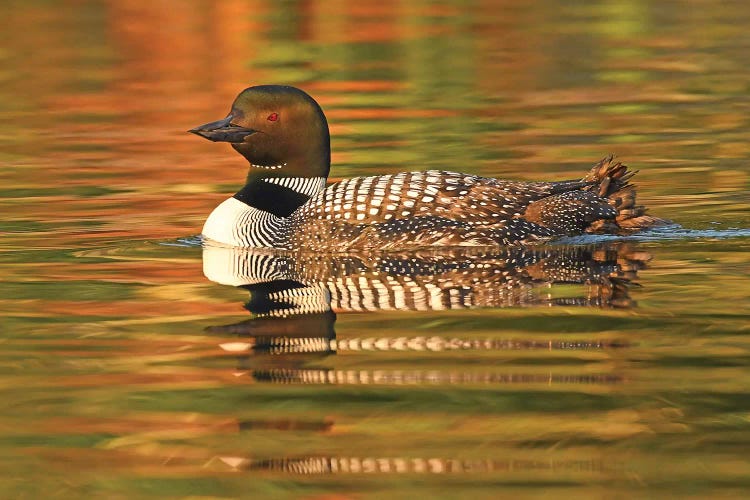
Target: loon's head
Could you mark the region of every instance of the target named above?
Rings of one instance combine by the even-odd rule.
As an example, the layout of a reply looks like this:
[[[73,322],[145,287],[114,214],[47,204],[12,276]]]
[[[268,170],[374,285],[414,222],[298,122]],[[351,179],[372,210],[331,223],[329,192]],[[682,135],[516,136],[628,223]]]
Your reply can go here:
[[[250,176],[259,175],[277,177],[327,177],[330,166],[330,140],[327,122],[324,114],[317,102],[306,93],[294,87],[277,85],[264,85],[246,88],[237,96],[227,117],[221,120],[201,125],[189,131],[212,141],[230,143],[234,149],[245,157],[252,166]]]

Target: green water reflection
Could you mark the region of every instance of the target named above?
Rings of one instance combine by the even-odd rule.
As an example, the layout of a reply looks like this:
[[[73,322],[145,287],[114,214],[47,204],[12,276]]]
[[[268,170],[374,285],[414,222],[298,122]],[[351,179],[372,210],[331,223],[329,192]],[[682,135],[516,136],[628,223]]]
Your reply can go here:
[[[687,497],[743,497],[750,486],[748,369],[750,155],[748,66],[750,16],[744,2],[608,1],[591,4],[552,1],[384,2],[6,2],[0,40],[0,317],[0,398],[0,495],[9,498],[322,498]],[[640,200],[655,214],[678,222],[683,229],[623,243],[643,261],[616,294],[596,278],[547,285],[537,266],[524,269],[527,289],[481,308],[359,311],[335,296],[336,323],[324,310],[293,323],[268,322],[247,310],[249,290],[213,283],[204,276],[202,249],[190,237],[198,233],[205,217],[246,175],[238,157],[183,132],[225,111],[238,90],[255,83],[290,83],[304,88],[323,104],[333,131],[333,177],[435,168],[530,180],[575,178],[610,151],[636,169]]]

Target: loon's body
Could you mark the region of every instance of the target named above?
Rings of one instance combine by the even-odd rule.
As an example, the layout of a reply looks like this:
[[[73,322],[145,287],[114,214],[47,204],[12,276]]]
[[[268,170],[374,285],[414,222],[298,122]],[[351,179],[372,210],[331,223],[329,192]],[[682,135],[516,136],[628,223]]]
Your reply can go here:
[[[326,186],[330,163],[330,140],[326,119],[318,104],[307,94],[293,87],[269,85],[248,88],[237,97],[229,115],[224,119],[197,127],[192,132],[214,141],[229,142],[251,165],[245,186],[213,211],[204,225],[203,236],[230,246],[317,250],[378,249],[385,250],[437,246],[490,246],[520,244],[560,236],[602,231],[611,232],[631,231],[664,222],[645,214],[645,208],[635,205],[635,191],[627,181],[635,174],[611,157],[603,159],[581,180],[554,182],[530,182],[508,181],[460,173],[435,170],[353,178]]]

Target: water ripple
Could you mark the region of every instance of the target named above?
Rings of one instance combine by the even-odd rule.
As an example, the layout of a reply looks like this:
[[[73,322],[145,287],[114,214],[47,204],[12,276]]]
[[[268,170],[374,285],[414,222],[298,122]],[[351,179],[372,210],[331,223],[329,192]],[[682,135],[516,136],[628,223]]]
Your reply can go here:
[[[556,244],[575,245],[592,244],[610,241],[627,241],[650,242],[682,240],[708,240],[738,238],[745,238],[750,237],[750,229],[744,228],[732,228],[724,230],[706,229],[687,229],[675,224],[647,230],[631,235],[585,235],[566,237],[555,241]]]

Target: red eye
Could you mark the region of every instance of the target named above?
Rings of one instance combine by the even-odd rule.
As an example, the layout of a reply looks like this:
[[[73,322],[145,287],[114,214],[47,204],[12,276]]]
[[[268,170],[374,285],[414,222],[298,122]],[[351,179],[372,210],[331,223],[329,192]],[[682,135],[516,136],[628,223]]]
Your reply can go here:
[[[276,112],[272,113],[267,117],[268,122],[269,121],[270,121],[274,122],[278,120],[279,116]]]

